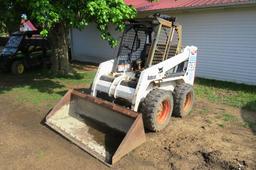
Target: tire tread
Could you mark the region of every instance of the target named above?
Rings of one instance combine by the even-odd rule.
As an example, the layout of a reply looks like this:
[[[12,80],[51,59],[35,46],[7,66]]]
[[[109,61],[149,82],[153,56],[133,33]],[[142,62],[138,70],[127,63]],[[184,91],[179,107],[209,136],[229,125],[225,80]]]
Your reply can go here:
[[[192,99],[194,103],[194,96],[193,87],[191,85],[184,83],[181,84],[177,85],[174,90],[174,108],[173,115],[177,117],[184,117],[186,114],[183,113],[183,103],[188,92],[192,91],[193,93],[193,99]]]
[[[155,132],[158,131],[162,130],[164,127],[163,128],[159,128],[155,121],[155,113],[157,108],[159,104],[159,100],[163,99],[164,96],[165,98],[167,94],[170,93],[170,98],[172,106],[173,106],[173,98],[170,92],[167,92],[163,90],[155,89],[150,92],[145,99],[141,104],[141,108],[140,110],[143,114],[143,119],[144,125],[147,129]],[[165,122],[165,127],[169,122],[170,121],[171,113],[170,113],[169,117],[167,121],[168,121],[166,124]],[[171,110],[172,112],[172,109]]]

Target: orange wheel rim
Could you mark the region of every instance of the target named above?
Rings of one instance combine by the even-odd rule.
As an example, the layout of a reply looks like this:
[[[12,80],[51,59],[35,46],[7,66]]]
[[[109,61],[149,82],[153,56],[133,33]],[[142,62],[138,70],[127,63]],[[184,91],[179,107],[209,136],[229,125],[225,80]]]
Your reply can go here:
[[[191,109],[193,100],[193,96],[192,92],[189,92],[186,96],[186,98],[184,102],[183,109],[184,107],[184,112],[187,112]]]
[[[168,116],[170,113],[171,107],[170,100],[164,100],[160,105],[160,110],[157,115],[157,121],[159,124],[163,124],[166,120]]]
[[[18,73],[21,74],[24,72],[24,65],[23,64],[19,64],[17,67]]]

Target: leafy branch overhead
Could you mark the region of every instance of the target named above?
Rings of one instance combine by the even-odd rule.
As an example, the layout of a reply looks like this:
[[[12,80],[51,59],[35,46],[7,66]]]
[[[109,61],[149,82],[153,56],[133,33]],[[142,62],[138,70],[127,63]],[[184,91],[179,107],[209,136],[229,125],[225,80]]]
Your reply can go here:
[[[42,35],[46,36],[51,29],[58,23],[64,24],[68,28],[72,28],[70,27],[81,29],[88,25],[89,23],[94,22],[97,24],[97,27],[101,34],[101,38],[108,41],[112,46],[117,46],[117,41],[111,35],[108,29],[109,24],[113,24],[117,26],[118,30],[122,31],[124,28],[124,20],[128,20],[134,18],[136,15],[136,10],[132,7],[125,4],[123,0],[60,0],[53,1],[51,0],[29,0],[29,8],[32,12],[32,17],[41,25],[43,29],[41,32]]]

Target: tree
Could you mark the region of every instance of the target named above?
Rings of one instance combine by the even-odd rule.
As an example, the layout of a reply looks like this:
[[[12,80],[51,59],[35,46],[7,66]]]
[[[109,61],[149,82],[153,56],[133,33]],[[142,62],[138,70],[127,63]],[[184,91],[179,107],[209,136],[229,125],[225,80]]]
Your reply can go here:
[[[124,30],[124,21],[130,19],[134,18],[136,14],[136,10],[132,7],[126,5],[123,0],[53,0],[29,0],[27,5],[29,11],[31,11],[31,16],[41,25],[43,29],[40,33],[44,36],[48,35],[53,49],[53,55],[52,59],[53,67],[53,71],[60,72],[65,74],[69,72],[68,51],[68,33],[70,28],[76,28],[81,29],[87,26],[89,23],[94,22],[97,24],[97,27],[101,34],[101,38],[108,41],[112,46],[117,46],[117,41],[111,35],[108,30],[109,23],[116,25],[118,30]]]
[[[0,31],[2,32],[9,33],[9,34],[15,31],[17,31],[18,25],[19,27],[20,16],[23,10],[24,12],[26,8],[25,6],[25,3],[21,3],[23,1],[20,1],[20,3],[14,3],[16,2],[12,0],[0,0],[0,21]],[[27,12],[29,12],[28,10]]]
[[[26,13],[28,17],[37,23],[42,29],[41,34],[49,37],[53,51],[52,60],[54,72],[69,73],[68,50],[68,33],[71,28],[75,28],[82,29],[92,22],[96,22],[97,27],[101,34],[101,38],[108,41],[111,46],[117,46],[117,41],[111,35],[108,30],[109,23],[116,25],[118,30],[124,30],[124,21],[135,17],[136,13],[135,9],[126,5],[123,0],[0,0],[0,27],[6,29],[10,32],[16,31],[19,24],[20,17],[22,13]]]

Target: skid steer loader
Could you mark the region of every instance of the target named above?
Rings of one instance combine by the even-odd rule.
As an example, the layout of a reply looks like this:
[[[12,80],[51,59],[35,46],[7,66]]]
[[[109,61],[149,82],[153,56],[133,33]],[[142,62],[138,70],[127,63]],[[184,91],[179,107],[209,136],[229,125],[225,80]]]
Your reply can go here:
[[[167,126],[172,115],[182,117],[186,115],[191,111],[194,98],[193,87],[195,72],[197,52],[197,47],[192,46],[188,46],[182,49],[182,27],[175,23],[175,18],[170,17],[168,18],[154,17],[128,22],[122,37],[117,56],[115,59],[104,62],[100,64],[97,72],[91,87],[91,94],[87,94],[76,90],[69,90],[67,93],[46,117],[46,124],[92,155],[108,165],[112,165],[122,158],[126,154],[140,145],[146,140],[144,127],[151,131],[159,131]]]

